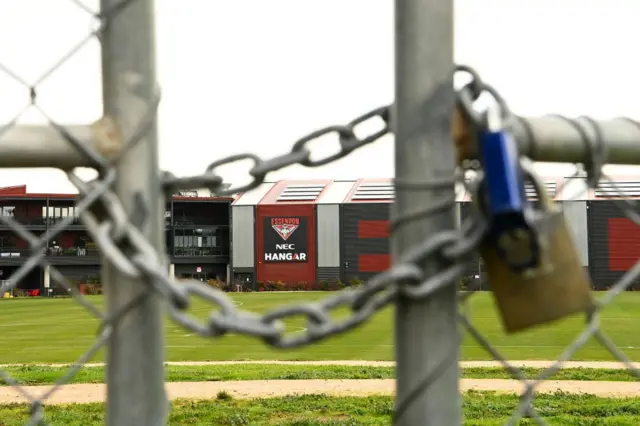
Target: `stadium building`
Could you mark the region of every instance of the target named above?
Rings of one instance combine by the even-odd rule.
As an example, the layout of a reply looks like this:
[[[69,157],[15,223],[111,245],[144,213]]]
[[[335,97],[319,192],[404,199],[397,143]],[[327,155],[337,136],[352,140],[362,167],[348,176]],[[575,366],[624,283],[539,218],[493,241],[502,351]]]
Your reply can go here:
[[[260,282],[279,281],[291,284],[303,282],[365,280],[390,265],[389,222],[394,193],[391,181],[387,179],[361,179],[350,181],[322,180],[289,180],[262,184],[254,190],[231,198],[200,196],[195,192],[178,194],[166,204],[165,217],[167,252],[171,261],[170,273],[178,278],[213,279],[244,285],[251,290]],[[640,259],[640,228],[627,217],[621,207],[634,209],[629,202],[640,197],[640,181],[620,177],[612,183],[602,183],[596,190],[587,190],[583,177],[544,179],[547,190],[563,209],[583,266],[588,270],[597,289],[608,288]],[[10,216],[36,235],[41,235],[61,220],[69,216],[76,218],[71,226],[47,242],[46,259],[72,281],[81,282],[99,277],[100,260],[97,247],[78,218],[73,194],[29,194],[24,186],[0,188],[0,215]],[[0,224],[0,279],[7,279],[29,256],[28,244],[4,224]],[[47,295],[52,284],[47,267],[37,268],[18,284],[22,289],[42,289]],[[471,211],[469,195],[459,186],[456,194],[458,217],[464,220]],[[470,261],[467,276],[477,278],[482,276],[481,264],[477,258]],[[528,187],[528,195],[533,199],[533,189]]]
[[[387,268],[390,263],[389,229],[390,205],[395,194],[390,179],[361,179],[354,181],[315,180],[311,181],[284,181],[263,184],[256,190],[239,196],[232,204],[232,265],[234,280],[253,286],[258,282],[279,281],[290,283],[329,280],[349,281],[355,278],[364,280]],[[589,271],[596,289],[603,289],[611,285],[640,258],[640,228],[625,216],[619,205],[640,197],[640,182],[627,177],[614,179],[612,183],[603,183],[595,190],[587,189],[584,177],[543,178],[546,189],[563,210],[583,267]],[[457,188],[456,201],[459,217],[463,220],[470,215],[471,207],[469,195],[461,188]],[[475,279],[481,276],[481,263],[477,257],[469,263],[467,275]],[[528,185],[526,194],[535,202],[535,191]]]

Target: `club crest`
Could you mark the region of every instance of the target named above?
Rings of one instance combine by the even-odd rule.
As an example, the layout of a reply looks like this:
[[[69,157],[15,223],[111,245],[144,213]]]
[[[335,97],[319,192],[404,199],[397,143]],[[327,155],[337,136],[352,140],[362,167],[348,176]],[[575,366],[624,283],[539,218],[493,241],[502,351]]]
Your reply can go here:
[[[272,227],[280,236],[285,242],[293,233],[298,227],[300,225],[288,224],[276,224],[272,225]]]

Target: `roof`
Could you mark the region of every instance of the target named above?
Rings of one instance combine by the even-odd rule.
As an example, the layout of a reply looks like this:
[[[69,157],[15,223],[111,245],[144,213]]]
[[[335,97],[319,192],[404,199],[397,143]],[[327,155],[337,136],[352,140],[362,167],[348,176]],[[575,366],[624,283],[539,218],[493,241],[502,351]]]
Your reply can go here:
[[[344,202],[349,203],[393,203],[395,196],[395,187],[392,179],[361,179],[357,181]],[[470,197],[466,190],[461,183],[456,186],[456,201],[461,202],[470,201]]]
[[[316,204],[319,199],[333,182],[332,180],[285,180],[275,183],[258,202],[258,204]]]
[[[17,185],[19,186],[0,187],[0,199],[5,198],[9,198],[14,199],[18,198],[23,199],[41,199],[46,198],[67,199],[74,200],[79,194],[61,193],[31,193],[27,191],[27,185]],[[185,191],[173,196],[173,200],[192,201],[233,201],[235,197],[219,197],[211,196],[210,194],[204,195],[199,194],[198,191]]]
[[[238,195],[232,205],[283,204],[331,204],[354,203],[390,203],[394,201],[395,190],[392,179],[377,178],[379,179],[337,180],[286,180],[264,183],[254,190]],[[612,199],[619,198],[640,198],[640,177],[620,176],[612,178],[613,182],[604,181],[595,189],[587,189],[585,177],[577,176],[569,177],[541,177],[547,191],[555,201]],[[456,186],[456,201],[461,202],[470,201],[470,195],[461,183]],[[533,199],[537,198],[532,184],[526,184],[526,191],[528,196]]]

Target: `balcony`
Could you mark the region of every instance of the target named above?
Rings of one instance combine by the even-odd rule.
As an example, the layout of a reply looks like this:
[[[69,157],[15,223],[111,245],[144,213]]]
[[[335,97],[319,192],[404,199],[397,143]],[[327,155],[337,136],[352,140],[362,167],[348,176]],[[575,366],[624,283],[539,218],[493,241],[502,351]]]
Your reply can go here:
[[[169,235],[167,242],[169,247],[173,247],[171,254],[177,262],[197,261],[202,261],[202,257],[207,257],[214,262],[227,262],[229,257],[229,226],[216,226],[209,228],[175,228]]]
[[[38,228],[43,229],[46,227],[46,223],[43,213],[43,206],[47,202],[44,200],[19,200],[5,199],[0,201],[0,216],[10,218],[23,225],[38,229]],[[0,222],[0,229],[11,229],[8,225],[1,221]]]
[[[33,253],[30,249],[26,248],[6,247],[0,247],[0,265],[20,265],[24,263]]]

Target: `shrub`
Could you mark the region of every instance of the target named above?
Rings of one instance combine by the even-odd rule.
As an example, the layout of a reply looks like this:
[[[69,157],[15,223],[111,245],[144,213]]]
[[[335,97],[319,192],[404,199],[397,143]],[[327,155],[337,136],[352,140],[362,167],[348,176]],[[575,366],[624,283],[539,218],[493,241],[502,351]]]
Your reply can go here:
[[[26,297],[28,296],[28,292],[27,290],[19,289],[14,289],[13,292],[13,297]]]
[[[259,292],[278,291],[337,291],[349,286],[339,280],[333,281],[322,280],[315,282],[305,282],[285,283],[281,281],[277,281],[257,282],[256,284],[255,291]],[[248,291],[252,291],[249,288]]]
[[[349,285],[352,287],[356,287],[360,286],[364,284],[364,281],[356,277],[354,277],[349,281]]]
[[[84,294],[89,295],[102,295],[103,293],[102,285],[100,284],[95,284],[93,283],[91,284],[88,283],[84,285]]]
[[[86,279],[86,284],[97,284],[97,285],[101,284],[101,279],[100,275],[88,275]]]
[[[472,282],[472,277],[470,276],[462,276],[459,281],[458,290],[463,291],[467,291],[469,287],[469,286]]]

